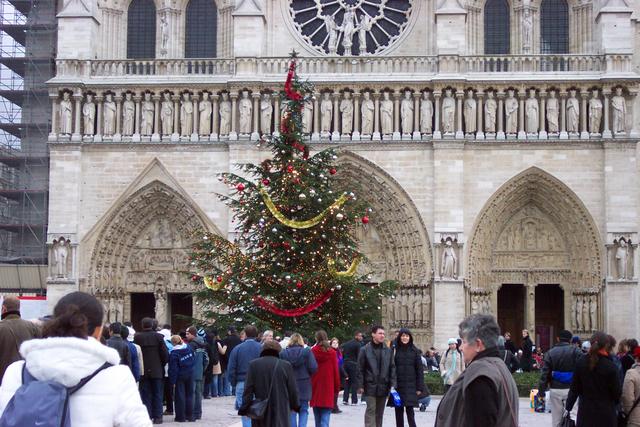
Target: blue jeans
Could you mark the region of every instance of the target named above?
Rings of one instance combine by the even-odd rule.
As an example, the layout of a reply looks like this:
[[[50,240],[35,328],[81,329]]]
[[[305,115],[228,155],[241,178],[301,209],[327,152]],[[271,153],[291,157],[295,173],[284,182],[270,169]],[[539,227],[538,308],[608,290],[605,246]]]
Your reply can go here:
[[[291,427],[306,427],[308,420],[309,400],[300,400],[300,412],[296,413],[295,411],[291,411],[290,417],[290,421]]]
[[[219,390],[219,379],[220,375],[215,373],[212,377],[211,381],[209,384],[210,389],[208,395],[212,397],[217,397],[220,395]]]
[[[229,382],[228,372],[226,372],[222,374],[220,384],[220,388],[221,390],[220,395],[223,396],[231,396],[233,395],[232,391],[232,387],[230,381]]]
[[[425,405],[427,408],[430,404],[431,400],[431,396],[427,396],[419,399],[418,401],[420,405]]]
[[[175,400],[174,402],[175,416],[176,421],[194,420],[193,411],[193,392],[194,384],[193,377],[190,375],[183,377],[179,377],[175,385]]]
[[[193,383],[193,419],[202,419],[202,410],[203,388],[203,380],[194,380]]]
[[[333,408],[322,408],[314,407],[313,410],[315,422],[315,427],[330,427],[330,420],[331,412]]]
[[[242,396],[244,392],[244,387],[245,383],[244,381],[241,381],[237,382],[235,387],[236,405],[236,410],[238,410],[242,405]],[[251,427],[251,420],[249,417],[243,416],[242,419],[242,427]]]
[[[164,378],[149,378],[142,376],[140,383],[140,389],[142,400],[147,409],[150,419],[162,419],[163,409]]]

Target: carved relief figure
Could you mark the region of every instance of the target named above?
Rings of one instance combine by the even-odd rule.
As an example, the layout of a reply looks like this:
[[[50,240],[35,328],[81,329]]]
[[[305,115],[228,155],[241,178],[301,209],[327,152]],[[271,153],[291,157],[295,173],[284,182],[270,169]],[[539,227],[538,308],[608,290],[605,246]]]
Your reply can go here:
[[[154,294],[155,298],[155,318],[160,322],[166,321],[167,300],[167,296],[165,292],[161,289],[157,289]]]
[[[212,104],[209,97],[209,93],[205,91],[202,94],[202,99],[199,103],[198,107],[199,113],[199,135],[210,135],[211,131]]]
[[[572,89],[569,92],[569,97],[566,102],[566,125],[568,133],[578,133],[579,129],[579,102],[576,96],[576,90]]]
[[[400,320],[401,305],[400,296],[395,296],[394,300],[393,301],[393,319],[396,323],[397,324]]]
[[[484,111],[485,131],[488,133],[496,133],[497,102],[495,100],[493,91],[487,91],[487,98],[486,102],[484,106]]]
[[[141,115],[141,134],[147,136],[151,135],[153,132],[154,110],[155,109],[153,101],[151,99],[151,95],[148,91],[144,95],[144,100],[142,104]]]
[[[413,131],[414,104],[412,99],[412,95],[411,91],[407,90],[404,93],[404,97],[401,102],[400,110],[401,120],[402,134],[411,134]]]
[[[69,241],[61,237],[58,241],[54,240],[53,245],[53,256],[56,269],[56,276],[59,278],[67,278],[68,271],[67,270],[67,261],[69,254]]]
[[[325,26],[328,36],[328,49],[330,55],[335,55],[337,50],[338,32],[338,27],[333,17],[334,16],[325,15],[323,19],[324,19]]]
[[[381,131],[383,135],[388,135],[393,133],[393,101],[390,100],[390,93],[386,90],[383,94],[383,98],[380,104],[381,127]]]
[[[113,99],[113,95],[107,92],[103,106],[103,114],[104,122],[103,134],[106,136],[110,136],[115,133],[116,115],[116,105]]]
[[[575,295],[576,302],[575,305],[575,310],[574,314],[576,319],[576,328],[579,332],[583,330],[582,315],[583,303],[581,295]]]
[[[165,57],[168,52],[169,28],[167,16],[166,11],[161,17],[160,27],[161,39],[161,55]]]
[[[180,118],[181,136],[190,136],[192,132],[193,124],[193,104],[190,98],[190,94],[186,91],[182,96],[181,108],[180,113]]]
[[[415,290],[412,297],[412,310],[414,318],[414,322],[417,324],[423,322],[423,318],[422,307],[420,299],[420,295],[418,290]]]
[[[125,99],[123,103],[123,115],[122,130],[122,134],[126,136],[130,136],[134,134],[135,112],[135,104],[132,99],[132,95],[129,91],[125,95]]]
[[[372,26],[372,21],[369,15],[365,13],[362,18],[360,23],[358,27],[358,31],[359,47],[360,55],[366,54],[366,36],[367,32],[371,30]]]
[[[582,324],[585,331],[589,331],[590,329],[590,323],[589,302],[589,297],[588,295],[584,295],[580,297],[583,299],[582,308]]]
[[[227,135],[230,133],[231,125],[231,107],[232,105],[230,101],[228,92],[222,92],[221,96],[221,100],[219,108],[220,122],[220,135]]]
[[[548,125],[548,132],[553,134],[559,132],[559,103],[556,97],[556,90],[549,90],[549,98],[547,99],[546,110],[546,117]]]
[[[625,133],[625,127],[626,104],[621,87],[616,87],[616,95],[612,97],[611,103],[612,107],[613,127],[613,133]]]
[[[598,307],[597,306],[597,295],[591,295],[590,298],[589,310],[590,316],[590,324],[591,328],[590,329],[591,331],[595,331],[598,329],[597,316]]]
[[[537,133],[539,128],[539,106],[538,101],[535,96],[536,94],[534,89],[530,89],[529,94],[529,98],[525,101],[526,123],[526,133]]]
[[[420,107],[420,129],[421,133],[426,134],[432,134],[433,114],[433,103],[430,98],[430,91],[423,91],[422,96]]]
[[[307,94],[306,99],[305,97],[304,105],[302,113],[302,117],[303,131],[304,133],[308,134],[312,132],[313,117],[313,111],[314,107],[313,100],[310,94]]]
[[[245,90],[241,93],[241,98],[238,103],[239,109],[239,134],[250,134],[251,132],[252,103],[249,97],[249,92]]]
[[[401,322],[405,323],[408,321],[409,317],[409,298],[408,294],[404,291],[402,291],[401,302],[401,314],[400,318]]]
[[[425,324],[430,323],[431,305],[431,297],[428,288],[424,288],[422,294],[422,306],[423,324]]]
[[[533,22],[531,14],[530,9],[526,8],[524,10],[522,26],[523,30],[523,53],[529,53],[531,48],[532,40],[532,36]]]
[[[451,89],[445,89],[445,96],[442,102],[442,109],[443,131],[445,133],[453,133],[454,131],[455,110],[456,110],[455,104],[455,100],[453,97]]]
[[[457,259],[451,240],[447,240],[444,247],[442,255],[441,264],[441,277],[446,278],[456,278],[456,271]]]
[[[64,91],[62,97],[59,107],[60,107],[60,133],[64,135],[68,135],[73,132],[72,127],[73,108],[69,92]]]
[[[351,98],[351,92],[345,91],[339,107],[341,115],[342,133],[343,135],[351,134],[353,130],[353,116],[354,108],[353,101]]]
[[[513,134],[517,133],[518,117],[518,101],[515,97],[515,93],[513,89],[509,89],[507,93],[507,97],[504,101],[506,118],[505,131],[508,134]]]
[[[622,237],[618,242],[615,254],[616,269],[619,280],[623,280],[627,278],[627,269],[628,249],[626,240]]]
[[[260,105],[260,110],[261,130],[262,134],[271,134],[271,126],[273,111],[273,106],[271,100],[271,95],[268,93],[264,93],[261,100]]]
[[[325,134],[331,132],[331,123],[333,115],[333,104],[330,98],[330,92],[323,92],[322,99],[320,107],[321,117],[321,132]]]
[[[163,100],[161,106],[161,117],[160,115],[162,126],[162,135],[169,135],[173,133],[173,118],[174,110],[173,103],[171,100],[171,96],[169,92],[165,92],[163,95]]]
[[[600,133],[600,128],[602,116],[603,108],[603,104],[598,95],[599,93],[597,89],[592,90],[592,97],[589,101],[589,125],[590,133],[595,134]]]
[[[465,125],[465,133],[475,133],[477,129],[476,128],[476,119],[477,115],[476,113],[477,107],[477,103],[473,96],[473,90],[467,90],[467,98],[465,99],[463,109]]]
[[[370,135],[373,133],[374,115],[374,110],[375,106],[374,102],[371,98],[371,95],[369,91],[365,91],[363,94],[363,98],[361,108],[361,123],[362,129],[361,133],[364,135]]]
[[[96,106],[93,100],[93,95],[88,93],[86,96],[86,101],[83,106],[82,110],[84,135],[94,135],[94,131],[96,110]]]
[[[344,48],[344,55],[351,55],[352,51],[353,37],[357,28],[355,24],[355,7],[351,6],[346,6],[344,14],[342,23],[340,27],[343,35],[342,41],[342,45]]]

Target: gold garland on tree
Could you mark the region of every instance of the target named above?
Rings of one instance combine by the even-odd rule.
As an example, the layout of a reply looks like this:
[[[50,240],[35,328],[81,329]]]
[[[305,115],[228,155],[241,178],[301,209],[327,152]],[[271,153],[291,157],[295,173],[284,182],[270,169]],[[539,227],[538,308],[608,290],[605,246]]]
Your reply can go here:
[[[330,211],[338,208],[348,200],[348,196],[344,195],[340,196],[336,201],[324,210],[321,213],[310,219],[302,221],[291,220],[285,217],[285,215],[280,212],[275,205],[265,189],[261,187],[260,192],[267,207],[273,216],[281,223],[291,228],[298,229],[305,229],[313,227],[320,223]]]
[[[335,261],[330,259],[328,261],[328,267],[330,272],[333,276],[340,277],[348,277],[353,276],[356,272],[356,270],[361,261],[361,257],[357,257],[359,258],[354,259],[349,267],[346,271],[337,271],[335,267]]]

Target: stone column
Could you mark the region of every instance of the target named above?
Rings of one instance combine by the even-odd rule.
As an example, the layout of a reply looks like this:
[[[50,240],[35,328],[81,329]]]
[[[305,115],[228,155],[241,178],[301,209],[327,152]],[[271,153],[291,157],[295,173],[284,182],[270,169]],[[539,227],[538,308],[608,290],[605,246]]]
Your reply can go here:
[[[517,139],[527,139],[525,128],[525,92],[527,91],[520,91],[518,94],[519,105],[518,114],[519,112],[518,123],[518,132]]]
[[[413,93],[414,103],[413,131],[412,138],[414,140],[421,140],[420,125],[420,100],[421,92],[417,91]]]
[[[230,140],[237,140],[238,136],[236,128],[237,108],[237,99],[238,95],[235,91],[230,93],[231,103],[231,121],[230,132],[228,138]],[[279,117],[279,112],[278,115]]]
[[[464,139],[463,120],[462,121],[463,113],[463,104],[464,90],[460,90],[456,91],[456,95],[457,103],[456,110],[457,121],[455,139]]]
[[[49,96],[51,100],[52,107],[51,114],[51,130],[49,134],[48,141],[57,141],[58,129],[58,118],[59,110],[58,112],[59,93],[50,93]]]
[[[543,90],[541,90],[539,96],[540,94],[540,98],[539,131],[539,139],[547,139],[548,135],[546,131],[546,92]]]
[[[606,89],[607,90],[603,90],[603,113],[604,121],[603,138],[609,139],[613,137],[611,130],[609,126],[609,100],[610,90]]]
[[[566,130],[566,93],[559,93],[561,101],[560,122],[560,133],[559,138],[562,139],[568,139],[568,134]]]
[[[260,94],[257,90],[252,94],[253,102],[253,131],[251,135],[251,140],[256,141],[260,139],[259,119],[261,115],[260,112]]]
[[[191,141],[196,142],[199,140],[199,96],[196,92],[192,96],[192,106],[193,110],[192,121],[192,128]]]
[[[379,119],[380,121],[379,114],[379,102],[380,94],[378,93],[373,93],[374,103],[374,124],[373,131],[372,140],[381,140],[381,135],[379,130],[380,126]]]
[[[103,110],[103,95],[96,95],[95,99],[97,107],[96,118],[96,133],[94,136],[94,142],[98,142],[102,141],[102,128],[103,122],[102,118]]]
[[[525,286],[525,317],[524,321],[525,325],[525,328],[529,330],[531,336],[534,337],[532,340],[535,340],[535,300],[536,284],[534,283],[526,283]]]
[[[339,141],[341,136],[340,131],[340,117],[339,104],[340,92],[335,92],[332,94],[333,98],[333,128],[334,130],[331,136],[331,141]]]
[[[219,114],[219,103],[218,105],[219,96],[216,92],[211,95],[212,109],[212,129],[211,134],[209,140],[212,141],[218,140],[218,134],[219,130],[218,126]]]
[[[501,91],[497,93],[498,102],[497,113],[497,130],[496,139],[505,139],[504,126],[503,128],[504,118],[504,92]]]
[[[632,117],[631,128],[628,133],[629,137],[634,138],[638,138],[640,135],[640,107],[638,104],[639,101],[638,96],[638,92],[639,92],[637,88],[629,88],[628,90],[631,97],[632,113]]]
[[[121,93],[119,93],[114,96],[114,100],[116,104],[116,125],[115,132],[113,136],[113,141],[117,142],[121,140],[122,114],[122,102],[123,98]]]
[[[481,140],[486,139],[483,131],[484,128],[483,123],[484,112],[483,107],[483,102],[484,92],[479,90],[476,95],[477,97],[477,128],[476,139]]]
[[[135,105],[135,114],[134,133],[132,136],[132,142],[139,142],[141,139],[140,133],[141,119],[141,103],[142,97],[136,94],[133,98]]]
[[[171,136],[171,141],[179,141],[180,137],[180,94],[175,94],[170,98],[173,100],[174,106],[173,117],[174,121],[173,128],[173,133]]]
[[[70,140],[74,141],[82,141],[81,130],[81,110],[82,106],[81,105],[83,97],[81,93],[74,93],[73,98],[75,100],[74,111],[74,126],[73,128],[74,130]]]
[[[399,117],[400,119],[400,98],[401,94],[398,92],[393,93],[394,109],[394,118],[393,129],[392,140],[401,140],[400,122]]]
[[[277,137],[280,133],[280,123],[281,119],[280,102],[280,98],[278,94],[274,94],[273,98],[274,100],[274,130],[272,134],[273,138]]]
[[[588,93],[583,90],[580,94],[582,100],[581,105],[580,117],[580,121],[582,125],[582,129],[580,137],[583,139],[589,139],[588,124],[587,104],[588,100]]]
[[[440,103],[441,91],[433,91],[434,101],[435,123],[433,134],[433,139],[442,139],[442,134],[440,130]]]
[[[313,95],[313,126],[311,138],[312,141],[320,141],[320,135],[319,131],[320,127],[319,116],[319,99],[321,94],[316,91]]]
[[[160,105],[161,95],[153,95],[154,107],[154,124],[153,133],[151,138],[151,142],[152,141],[156,142],[161,140],[160,133]]]
[[[354,114],[353,121],[354,119],[353,126],[353,131],[351,137],[353,141],[360,141],[360,114],[361,116],[360,107],[360,93],[354,90],[353,97],[354,109],[353,116]]]

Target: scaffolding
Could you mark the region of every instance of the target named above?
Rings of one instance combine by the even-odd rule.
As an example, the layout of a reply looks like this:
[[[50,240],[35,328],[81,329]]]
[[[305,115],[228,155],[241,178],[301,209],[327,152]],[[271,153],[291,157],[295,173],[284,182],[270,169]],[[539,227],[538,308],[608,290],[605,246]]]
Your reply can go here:
[[[45,82],[54,77],[56,42],[56,0],[0,0],[0,263],[23,264],[47,264],[46,236],[48,212],[48,189],[49,161],[47,144],[51,115],[51,107]]]

